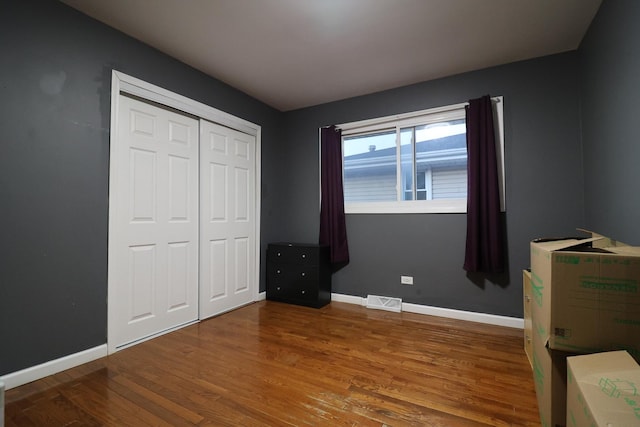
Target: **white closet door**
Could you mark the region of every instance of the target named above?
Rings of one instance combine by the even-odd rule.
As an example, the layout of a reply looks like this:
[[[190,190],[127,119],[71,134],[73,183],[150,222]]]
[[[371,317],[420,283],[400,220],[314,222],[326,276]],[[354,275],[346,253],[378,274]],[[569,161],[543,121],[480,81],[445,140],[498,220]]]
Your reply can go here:
[[[115,348],[161,333],[198,319],[198,119],[121,95],[119,99],[117,165],[111,172],[116,174],[116,188],[110,190],[111,203],[115,203],[115,228],[112,232],[116,248],[111,259],[116,284],[110,288],[110,318],[115,319],[110,326],[116,329],[109,334],[115,338]]]
[[[256,284],[255,269],[255,199],[255,163],[256,141],[254,137],[201,119],[200,165],[200,318],[202,319],[228,311],[253,301]]]

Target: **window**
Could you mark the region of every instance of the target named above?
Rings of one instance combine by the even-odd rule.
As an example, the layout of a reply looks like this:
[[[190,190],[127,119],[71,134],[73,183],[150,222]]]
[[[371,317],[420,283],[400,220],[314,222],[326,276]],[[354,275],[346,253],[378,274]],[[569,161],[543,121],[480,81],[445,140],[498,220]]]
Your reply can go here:
[[[346,213],[466,212],[467,167],[465,103],[453,106],[341,125],[343,136],[343,169],[345,208]],[[503,167],[502,97],[497,102],[496,141],[500,158],[498,162]],[[499,174],[504,188],[503,170]]]

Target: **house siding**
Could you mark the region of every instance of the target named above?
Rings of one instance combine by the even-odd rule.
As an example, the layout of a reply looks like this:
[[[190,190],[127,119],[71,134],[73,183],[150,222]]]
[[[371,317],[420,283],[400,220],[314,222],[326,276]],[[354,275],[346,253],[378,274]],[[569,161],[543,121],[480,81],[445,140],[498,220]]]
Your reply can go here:
[[[464,168],[456,168],[454,169],[434,169],[432,172],[432,183],[433,199],[467,198],[467,170]]]
[[[393,201],[397,200],[396,191],[396,176],[391,174],[386,175],[360,176],[345,178],[344,185],[345,203],[353,202],[388,201]]]
[[[395,175],[387,174],[386,175],[364,176],[345,177],[344,186],[345,202],[362,202],[397,201],[396,188],[397,177]],[[432,170],[432,177],[431,188],[427,189],[428,194],[432,194],[432,199],[461,198],[466,198],[467,190],[466,168],[437,168]]]

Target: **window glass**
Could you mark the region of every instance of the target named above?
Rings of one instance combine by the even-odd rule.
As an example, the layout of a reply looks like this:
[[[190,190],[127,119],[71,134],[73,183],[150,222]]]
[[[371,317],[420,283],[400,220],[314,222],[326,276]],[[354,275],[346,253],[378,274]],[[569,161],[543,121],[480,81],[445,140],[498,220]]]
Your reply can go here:
[[[397,177],[396,132],[394,130],[382,132],[343,138],[344,195],[345,202],[362,202],[393,201],[397,200],[396,189]]]
[[[467,192],[467,162],[466,139],[466,126],[465,119],[455,119],[427,124],[415,128],[416,140],[416,166],[417,176],[424,180],[424,185],[420,186],[419,200],[444,199],[455,199],[466,198]]]
[[[414,158],[413,133],[413,128],[404,128],[406,129],[401,129],[400,134],[401,171],[404,191],[403,190],[402,200],[414,200],[413,194]]]
[[[416,177],[416,200],[423,200],[432,199],[428,195],[427,188],[427,184],[426,177],[427,171],[418,171]]]
[[[465,103],[450,106],[339,125],[343,132],[343,168],[345,208],[346,213],[466,212],[467,191],[467,167]],[[494,99],[495,107],[496,146],[498,158],[501,198],[501,206],[504,211],[504,141],[502,96]]]

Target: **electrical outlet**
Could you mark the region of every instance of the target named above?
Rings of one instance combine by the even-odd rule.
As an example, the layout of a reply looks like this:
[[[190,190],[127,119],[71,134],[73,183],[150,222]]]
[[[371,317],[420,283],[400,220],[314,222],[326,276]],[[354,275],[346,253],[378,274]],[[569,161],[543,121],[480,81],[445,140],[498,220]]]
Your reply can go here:
[[[413,277],[411,276],[401,276],[401,284],[408,285],[413,285]]]

